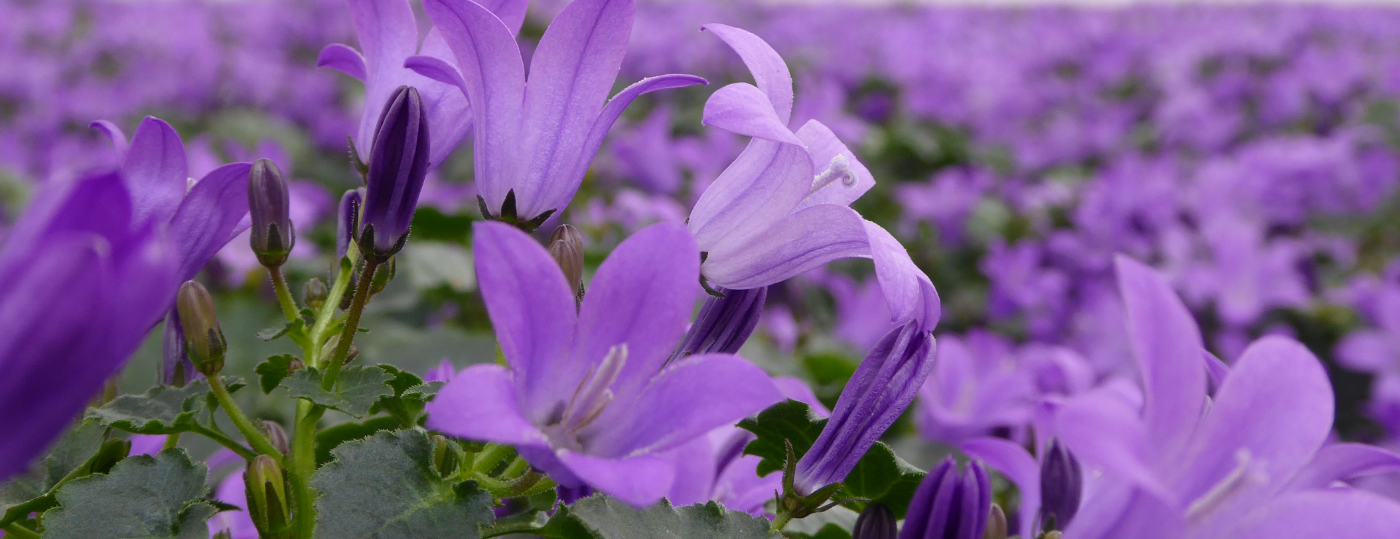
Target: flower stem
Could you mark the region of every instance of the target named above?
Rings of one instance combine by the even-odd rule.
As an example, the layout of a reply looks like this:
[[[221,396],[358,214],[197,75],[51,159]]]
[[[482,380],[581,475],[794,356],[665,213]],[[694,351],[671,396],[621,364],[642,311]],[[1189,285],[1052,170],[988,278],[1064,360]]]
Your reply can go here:
[[[320,408],[305,400],[298,400],[295,430],[292,441],[291,463],[288,468],[288,476],[295,505],[294,514],[295,527],[298,539],[313,539],[315,526],[315,495],[309,484],[316,467],[315,456],[315,439],[317,428],[317,423],[323,412]]]
[[[351,242],[346,256],[348,263],[342,262],[339,267],[338,273],[327,298],[316,318],[315,322],[310,332],[310,341],[314,346],[306,355],[304,360],[308,366],[319,367],[320,353],[320,348],[324,341],[324,334],[336,317],[336,312],[344,295],[349,288],[353,270],[358,259],[358,250],[355,242]]]
[[[324,377],[322,381],[322,389],[326,391],[332,391],[337,378],[342,368],[352,342],[357,331],[360,318],[369,296],[369,291],[378,263],[368,259],[359,279],[345,325],[328,364],[325,369]]]
[[[785,511],[780,511],[770,527],[770,532],[775,534],[782,531],[782,530],[791,519],[792,515]]]
[[[487,474],[502,461],[511,455],[513,448],[507,445],[488,444],[486,448],[476,456],[473,466],[473,470],[482,474]]]
[[[201,427],[192,431],[212,440],[229,449],[244,459],[250,461],[257,457],[257,453],[241,444],[219,431],[214,430]]]
[[[219,403],[235,426],[254,449],[263,454],[273,457],[280,465],[284,463],[283,456],[257,428],[251,423],[238,406],[232,399],[222,381],[218,376],[208,377],[210,387]]]
[[[16,522],[5,525],[3,529],[7,537],[12,537],[15,539],[40,539],[42,536]]]
[[[176,433],[168,435],[163,445],[162,449],[169,449],[176,448],[178,445],[181,433]]]
[[[279,267],[269,267],[269,272],[273,283],[277,298],[284,315],[288,322],[294,322],[300,318],[299,310],[291,294],[285,279]]]

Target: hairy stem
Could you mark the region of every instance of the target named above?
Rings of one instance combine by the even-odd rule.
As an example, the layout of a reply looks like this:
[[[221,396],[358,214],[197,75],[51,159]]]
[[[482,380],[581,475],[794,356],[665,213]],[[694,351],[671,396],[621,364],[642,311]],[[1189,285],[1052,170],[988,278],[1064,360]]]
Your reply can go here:
[[[249,420],[238,406],[232,399],[222,381],[218,376],[208,377],[210,387],[219,403],[235,426],[253,448],[260,453],[273,457],[280,464],[284,463],[283,455],[271,443]]]
[[[193,431],[212,440],[229,449],[244,459],[250,461],[256,457],[257,453],[219,431],[202,427]]]
[[[279,304],[284,315],[288,322],[294,322],[300,318],[299,310],[291,294],[285,279],[279,267],[270,267],[269,270]]]
[[[3,531],[5,532],[7,537],[12,537],[16,539],[40,539],[41,535],[27,528],[16,522],[17,523],[10,523],[3,527]]]
[[[316,518],[314,505],[315,495],[310,486],[310,480],[316,469],[315,454],[315,438],[317,430],[317,423],[324,411],[307,400],[298,400],[296,420],[292,442],[291,464],[287,469],[295,506],[293,515],[298,539],[313,539]]]
[[[335,349],[326,366],[324,377],[322,381],[322,389],[326,391],[332,391],[337,378],[342,368],[352,342],[357,331],[360,318],[368,299],[369,291],[378,263],[368,260],[359,278],[345,324]]]

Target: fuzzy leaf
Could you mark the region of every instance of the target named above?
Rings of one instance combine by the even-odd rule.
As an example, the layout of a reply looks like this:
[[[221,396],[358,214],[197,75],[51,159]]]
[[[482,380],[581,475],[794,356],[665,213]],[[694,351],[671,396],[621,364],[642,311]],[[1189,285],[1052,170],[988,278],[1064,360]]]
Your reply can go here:
[[[101,448],[105,440],[106,428],[93,421],[85,421],[65,433],[54,445],[42,463],[35,463],[28,472],[0,485],[0,527],[19,520],[34,512],[42,512],[54,505],[51,489],[65,477],[85,466]],[[92,473],[89,469],[80,473]]]
[[[738,426],[755,434],[758,437],[747,445],[743,453],[758,456],[762,459],[757,468],[758,475],[763,476],[783,469],[786,453],[785,441],[790,441],[796,456],[800,459],[811,447],[819,435],[827,420],[812,412],[807,404],[793,400],[786,400],[764,410],[756,416],[742,420]]]
[[[546,526],[529,532],[552,539],[768,539],[776,536],[768,534],[769,521],[739,511],[727,510],[715,502],[673,508],[666,500],[647,508],[639,510],[626,503],[600,495],[594,495],[559,510]]]
[[[209,537],[205,521],[216,512],[215,508],[200,500],[206,491],[205,481],[207,470],[203,464],[194,464],[182,449],[168,449],[154,456],[142,455],[126,459],[116,465],[109,474],[92,476],[75,480],[59,489],[55,495],[59,506],[44,513],[45,538],[50,539],[88,539],[96,537],[123,539],[203,539]]]
[[[265,361],[256,366],[255,371],[259,376],[259,383],[264,394],[270,394],[290,373],[290,366],[295,357],[289,354],[281,354],[268,357]]]
[[[288,389],[292,397],[308,400],[316,404],[337,410],[358,418],[366,416],[376,401],[383,397],[394,393],[393,388],[386,383],[394,378],[379,367],[344,367],[337,380],[335,388],[329,392],[322,390],[322,373],[316,369],[310,368],[293,373],[279,384]]]
[[[316,472],[311,485],[322,494],[316,504],[318,513],[316,536],[337,539],[478,539],[478,526],[492,522],[492,498],[471,481],[462,482],[450,481],[439,477],[432,464],[432,443],[423,431],[378,432],[370,438],[344,443],[333,451],[334,460]]]
[[[217,402],[209,389],[207,381],[197,380],[180,387],[161,386],[153,388],[140,395],[122,395],[103,406],[88,410],[87,418],[117,429],[140,434],[165,435],[205,428],[208,417],[207,412],[217,408]],[[243,386],[241,379],[225,377],[224,382],[230,394]]]

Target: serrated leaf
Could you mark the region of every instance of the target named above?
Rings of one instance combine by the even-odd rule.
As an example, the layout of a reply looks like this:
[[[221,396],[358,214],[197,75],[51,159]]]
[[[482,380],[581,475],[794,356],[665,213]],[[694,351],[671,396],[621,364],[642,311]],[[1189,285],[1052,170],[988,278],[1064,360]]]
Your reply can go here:
[[[362,422],[354,422],[344,423],[324,429],[317,433],[315,445],[316,461],[318,466],[324,465],[332,460],[332,450],[344,443],[349,441],[367,437],[381,430],[396,430],[399,425],[395,418],[384,416],[370,418]]]
[[[782,470],[786,456],[785,441],[790,441],[798,458],[805,454],[816,440],[827,420],[814,414],[807,404],[790,399],[769,407],[755,416],[742,420],[738,426],[755,434],[756,438],[746,446],[744,453],[757,456],[762,459],[757,468],[758,475],[763,476]]]
[[[418,420],[422,415],[426,404],[443,384],[442,382],[433,382],[425,384],[417,375],[390,365],[379,365],[386,373],[394,377],[388,384],[394,389],[393,394],[377,400],[370,410],[371,414],[386,412],[399,421],[402,428],[412,428],[418,424]]]
[[[386,383],[394,378],[379,367],[345,367],[337,378],[335,387],[329,392],[322,389],[323,374],[315,368],[309,368],[293,373],[281,382],[281,386],[287,388],[292,397],[299,398],[361,418],[368,414],[375,402],[384,396],[393,394],[393,389]]]
[[[859,462],[843,483],[844,488],[835,498],[861,498],[874,500],[890,508],[899,519],[904,517],[915,490],[926,474],[897,456],[886,444],[877,442]],[[857,509],[864,509],[865,503],[846,504]]]
[[[270,394],[290,373],[290,363],[298,358],[289,354],[272,355],[256,366],[255,371],[259,376],[259,383],[264,394]]]
[[[479,537],[478,526],[492,522],[492,498],[473,482],[454,483],[441,479],[432,467],[432,443],[423,431],[378,432],[368,439],[345,443],[333,451],[334,460],[316,472],[311,485],[321,494],[316,503],[318,513],[316,536],[340,539],[475,539]]]
[[[53,488],[71,473],[76,477],[91,473],[92,461],[105,442],[107,429],[94,421],[84,421],[66,432],[54,445],[42,463],[36,463],[27,473],[0,485],[0,527],[21,519],[32,513],[45,511],[54,505]]]
[[[545,527],[530,532],[551,539],[768,539],[776,536],[769,533],[769,522],[740,511],[728,510],[714,502],[674,508],[666,500],[645,509],[637,509],[626,503],[601,495],[594,495],[565,508],[561,508]]]
[[[56,494],[58,506],[44,514],[44,537],[48,539],[88,539],[97,537],[123,539],[192,539],[209,537],[205,521],[216,512],[215,508],[200,500],[205,492],[206,466],[192,462],[182,449],[168,449],[154,456],[142,455],[126,459],[116,465],[109,474],[92,476],[75,480],[59,489]]]
[[[847,531],[853,529],[859,514],[845,507],[837,506],[827,511],[816,513],[803,518],[791,520],[784,528],[784,534],[793,537],[832,539],[838,538],[851,539],[851,532]]]
[[[182,387],[162,386],[153,388],[140,395],[122,395],[99,408],[89,409],[87,417],[108,426],[124,431],[142,434],[165,435],[200,429],[206,426],[207,412],[217,407],[217,403],[210,391],[206,380],[196,380]],[[230,393],[244,386],[239,378],[224,378],[224,382]]]

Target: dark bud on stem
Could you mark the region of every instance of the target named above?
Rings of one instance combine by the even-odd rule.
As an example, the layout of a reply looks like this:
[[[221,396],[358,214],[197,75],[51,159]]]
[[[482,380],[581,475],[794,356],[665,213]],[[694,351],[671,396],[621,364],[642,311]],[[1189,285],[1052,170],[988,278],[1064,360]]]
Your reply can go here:
[[[244,477],[245,481],[249,515],[262,538],[288,538],[292,532],[292,519],[288,499],[286,482],[282,471],[274,459],[267,455],[259,455],[249,465]]]
[[[426,107],[417,90],[408,86],[400,86],[388,99],[379,118],[371,151],[362,221],[358,237],[359,246],[366,259],[381,262],[401,249],[406,240],[414,211],[429,165],[429,130]]]
[[[207,377],[217,376],[223,366],[227,345],[218,322],[213,301],[208,291],[197,281],[188,281],[179,288],[176,303],[178,315],[185,336],[186,354],[199,372]]]
[[[990,480],[985,469],[977,462],[970,462],[960,474],[954,457],[948,457],[922,480],[911,501],[900,537],[906,539],[913,538],[982,539],[991,513],[990,490]]]
[[[872,502],[861,512],[855,524],[852,535],[852,539],[896,539],[898,534],[895,515],[889,508],[879,503]]]
[[[352,190],[346,191],[341,198],[337,211],[337,229],[336,233],[337,263],[348,254],[348,247],[358,229],[359,218],[364,198],[364,187]]]
[[[982,539],[1008,539],[1009,527],[1005,513],[999,505],[993,504],[991,508],[987,523],[987,526],[983,534]]]
[[[577,301],[581,301],[584,291],[583,281],[584,259],[584,248],[583,237],[577,228],[567,224],[563,224],[556,228],[551,237],[548,249],[549,253],[560,266],[569,285],[575,292]]]
[[[259,159],[252,165],[247,186],[250,216],[252,221],[250,244],[260,263],[269,268],[279,267],[286,261],[295,241],[293,226],[289,218],[289,199],[287,183],[280,169],[269,159]]]
[[[319,312],[329,295],[329,288],[324,282],[317,278],[311,278],[304,285],[302,297],[304,303],[314,311]]]
[[[1041,463],[1040,472],[1040,483],[1041,505],[1039,520],[1039,529],[1043,531],[1061,530],[1065,529],[1077,512],[1081,500],[1083,479],[1080,465],[1072,453],[1057,440],[1052,439]]]
[[[266,420],[261,420],[258,425],[259,429],[269,440],[272,446],[278,449],[281,453],[285,455],[290,453],[290,444],[286,433],[283,427],[279,423]]]

